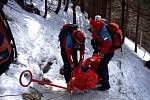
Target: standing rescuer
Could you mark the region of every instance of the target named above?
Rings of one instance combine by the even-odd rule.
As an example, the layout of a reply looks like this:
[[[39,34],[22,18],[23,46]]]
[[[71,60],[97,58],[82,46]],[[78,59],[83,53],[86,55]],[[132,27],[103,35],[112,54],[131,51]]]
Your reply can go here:
[[[90,29],[92,33],[92,37],[91,44],[92,45],[94,50],[93,55],[96,54],[97,54],[102,57],[102,58],[99,64],[98,68],[97,73],[102,79],[103,80],[99,82],[103,85],[100,87],[98,87],[98,90],[105,91],[103,90],[108,90],[110,87],[109,81],[108,66],[109,61],[110,61],[114,54],[113,51],[111,54],[109,51],[112,45],[112,40],[108,32],[107,28],[107,24],[104,22],[107,20],[102,20],[101,16],[95,16],[95,20],[90,20],[90,24],[91,28]]]

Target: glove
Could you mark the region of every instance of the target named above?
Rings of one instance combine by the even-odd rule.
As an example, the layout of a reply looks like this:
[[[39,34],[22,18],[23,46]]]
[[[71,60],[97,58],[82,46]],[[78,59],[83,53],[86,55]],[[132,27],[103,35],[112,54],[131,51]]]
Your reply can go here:
[[[104,54],[102,53],[100,53],[96,54],[98,53],[93,53],[92,57],[93,56],[99,56],[100,58],[104,58]]]
[[[79,60],[79,61],[78,65],[81,66],[82,66],[82,60]]]
[[[94,48],[95,47],[95,43],[96,43],[94,39],[91,40],[91,44]]]
[[[92,33],[92,29],[90,28],[87,30]]]
[[[71,68],[74,69],[75,65],[76,64],[71,64]]]
[[[99,53],[98,55],[102,58],[104,58],[104,53]]]

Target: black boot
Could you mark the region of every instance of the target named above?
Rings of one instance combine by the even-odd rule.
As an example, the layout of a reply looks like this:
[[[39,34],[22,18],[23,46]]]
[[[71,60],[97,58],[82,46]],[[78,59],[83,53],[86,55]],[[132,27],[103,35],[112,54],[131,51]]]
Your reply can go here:
[[[97,86],[97,88],[102,86],[102,80],[98,80],[100,81],[98,82],[96,88]]]
[[[0,76],[4,73],[9,69],[9,66],[5,65],[0,65],[1,69],[0,67]]]
[[[97,90],[101,91],[105,91],[110,89],[110,86],[108,81],[106,84],[102,84],[102,86],[97,88]]]

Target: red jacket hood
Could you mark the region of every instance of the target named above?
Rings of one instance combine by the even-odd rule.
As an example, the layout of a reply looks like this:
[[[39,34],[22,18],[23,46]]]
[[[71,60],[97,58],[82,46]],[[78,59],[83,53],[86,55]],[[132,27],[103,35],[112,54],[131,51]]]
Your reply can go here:
[[[103,27],[104,23],[105,22],[101,21],[91,20],[90,22],[90,26],[95,30],[93,31],[97,33],[102,27]]]

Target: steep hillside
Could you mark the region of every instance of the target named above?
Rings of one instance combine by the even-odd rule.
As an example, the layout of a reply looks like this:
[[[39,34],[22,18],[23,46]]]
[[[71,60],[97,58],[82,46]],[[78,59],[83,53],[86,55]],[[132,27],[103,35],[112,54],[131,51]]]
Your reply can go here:
[[[71,6],[67,12],[60,11],[59,15],[52,12],[48,14],[47,20],[42,17],[31,13],[28,13],[21,9],[16,3],[11,1],[13,7],[20,12],[13,11],[15,10],[8,8],[10,7],[5,6],[4,10],[9,19],[9,23],[13,33],[15,39],[18,52],[18,64],[11,64],[9,71],[1,76],[0,77],[0,100],[22,100],[21,94],[31,92],[31,89],[23,87],[19,84],[19,77],[22,71],[27,70],[25,69],[31,70],[34,79],[40,80],[44,77],[50,79],[52,83],[57,84],[62,86],[66,86],[64,79],[59,73],[59,68],[63,65],[62,60],[60,55],[60,51],[58,39],[58,35],[61,28],[64,23],[72,23],[72,13]],[[115,56],[109,64],[110,78],[111,90],[102,92],[95,89],[87,92],[83,94],[79,93],[74,93],[73,95],[69,95],[65,90],[49,86],[42,86],[36,83],[33,83],[30,85],[39,91],[43,94],[42,100],[49,100],[53,99],[58,100],[148,100],[150,97],[150,84],[149,86],[150,81],[149,76],[150,78],[150,71],[144,67],[143,62],[141,58],[138,54],[134,54],[132,50],[128,48],[132,45],[127,38],[123,48],[123,52],[120,52],[120,50],[116,51]],[[90,44],[90,34],[87,30],[86,21],[83,14],[80,12],[80,8],[77,6],[77,17],[79,26],[86,34],[87,39],[86,42],[86,59],[92,55],[92,50]],[[45,74],[43,74],[42,70],[49,61],[52,62],[51,69]],[[150,59],[148,52],[146,55],[147,59]],[[41,0],[37,0],[40,5]],[[28,80],[24,80],[25,83]]]

